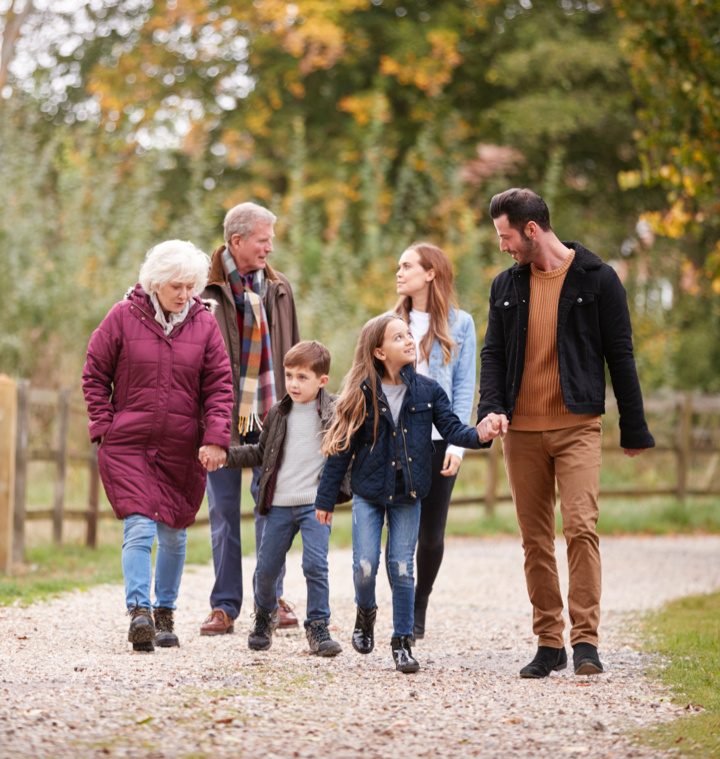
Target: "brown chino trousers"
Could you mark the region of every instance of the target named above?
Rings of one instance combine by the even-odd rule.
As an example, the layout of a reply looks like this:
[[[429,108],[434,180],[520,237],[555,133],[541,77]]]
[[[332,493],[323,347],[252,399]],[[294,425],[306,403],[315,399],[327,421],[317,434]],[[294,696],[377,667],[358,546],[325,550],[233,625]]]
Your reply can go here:
[[[503,438],[503,453],[524,549],[526,582],[533,609],[533,630],[540,646],[562,647],[564,624],[562,616],[563,605],[555,556],[555,480],[560,495],[563,532],[566,540],[569,572],[568,606],[571,625],[571,646],[583,642],[598,646],[597,631],[600,619],[601,567],[598,537],[595,530],[598,517],[599,478],[601,462],[601,422],[563,429],[539,432],[508,431]]]

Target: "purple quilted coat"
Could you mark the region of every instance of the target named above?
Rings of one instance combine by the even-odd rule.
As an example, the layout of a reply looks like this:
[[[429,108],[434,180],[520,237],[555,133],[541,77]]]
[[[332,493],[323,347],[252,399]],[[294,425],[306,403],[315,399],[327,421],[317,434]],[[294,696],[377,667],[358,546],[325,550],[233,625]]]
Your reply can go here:
[[[197,457],[198,446],[212,444],[228,449],[233,395],[231,367],[216,320],[210,311],[212,304],[195,297],[187,317],[167,336],[154,318],[155,312],[149,297],[139,284],[121,302],[116,304],[92,335],[83,372],[83,391],[88,408],[90,437],[94,442],[105,436],[98,453],[100,474],[109,500],[118,519],[137,513],[176,529],[192,525],[205,492],[206,474]]]

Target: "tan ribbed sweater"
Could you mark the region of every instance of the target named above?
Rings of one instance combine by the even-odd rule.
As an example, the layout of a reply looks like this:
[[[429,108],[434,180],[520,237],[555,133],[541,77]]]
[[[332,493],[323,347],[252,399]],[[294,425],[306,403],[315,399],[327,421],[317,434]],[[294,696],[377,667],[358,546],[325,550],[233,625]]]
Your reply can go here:
[[[601,416],[587,415],[574,415],[566,407],[561,394],[556,336],[559,297],[566,274],[575,255],[573,250],[561,268],[546,272],[531,265],[529,319],[523,376],[512,420],[512,429],[518,431],[542,431],[568,428],[598,421]]]

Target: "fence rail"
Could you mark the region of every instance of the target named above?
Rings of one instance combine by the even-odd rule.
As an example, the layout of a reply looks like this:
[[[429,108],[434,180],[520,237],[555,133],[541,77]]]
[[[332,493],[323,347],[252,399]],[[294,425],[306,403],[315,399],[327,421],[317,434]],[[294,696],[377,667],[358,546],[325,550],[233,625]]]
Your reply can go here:
[[[14,381],[0,375],[0,571],[25,559],[25,525],[27,521],[52,520],[54,543],[62,544],[64,520],[86,522],[86,544],[96,548],[99,520],[115,517],[110,510],[100,511],[100,481],[95,443],[86,451],[69,450],[68,443],[71,414],[86,415],[85,404],[74,404],[70,389],[51,390],[32,388],[27,380]],[[720,396],[697,396],[690,393],[670,393],[660,397],[650,397],[645,400],[646,412],[652,414],[677,413],[679,422],[676,428],[674,445],[658,445],[651,453],[673,453],[676,458],[676,481],[673,487],[643,488],[605,488],[600,491],[601,498],[628,498],[656,496],[674,496],[683,503],[688,496],[720,496],[720,490],[711,487],[720,463],[720,448],[697,444],[693,441],[701,434],[691,426],[693,414],[720,414]],[[501,446],[496,443],[490,449],[467,451],[466,456],[487,459],[484,491],[454,498],[450,506],[458,507],[482,505],[490,514],[498,503],[512,501],[510,494],[499,492],[501,457]],[[52,504],[28,508],[26,503],[28,463],[42,461],[56,464]],[[35,407],[52,407],[57,423],[57,438],[52,448],[29,448],[30,421]],[[88,467],[87,509],[65,509],[67,473],[69,467]],[[688,481],[691,458],[697,452],[712,454],[703,487],[690,487]],[[603,443],[603,451],[618,451],[617,445]],[[253,519],[253,512],[241,512],[241,520]],[[615,399],[608,399],[607,410],[614,411]],[[351,505],[344,504],[337,507],[338,512],[350,510]],[[196,520],[197,526],[208,525],[208,518]],[[15,445],[1,443],[11,438],[15,441]]]

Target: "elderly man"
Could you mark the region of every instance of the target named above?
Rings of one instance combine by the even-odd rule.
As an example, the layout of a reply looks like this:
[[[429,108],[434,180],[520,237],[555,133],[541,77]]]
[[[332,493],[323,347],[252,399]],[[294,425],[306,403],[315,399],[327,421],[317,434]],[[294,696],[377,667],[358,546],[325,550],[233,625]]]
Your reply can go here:
[[[257,442],[264,417],[276,400],[285,394],[283,358],[289,349],[300,340],[293,294],[288,280],[270,267],[266,260],[273,250],[273,228],[276,218],[269,210],[252,203],[244,203],[231,208],[224,220],[224,244],[214,251],[207,286],[202,297],[217,300],[218,307],[215,313],[232,367],[234,394],[231,431],[231,445]],[[240,527],[241,469],[221,469],[208,473],[207,488],[213,557],[216,580],[210,597],[211,613],[200,628],[201,635],[219,635],[233,632],[233,625],[240,612],[243,596]],[[297,626],[297,619],[288,605],[279,598],[280,627]],[[255,506],[256,548],[260,545],[265,518],[259,515]],[[256,500],[258,472],[254,472],[251,491]],[[282,596],[283,568],[277,586],[278,596]]]

